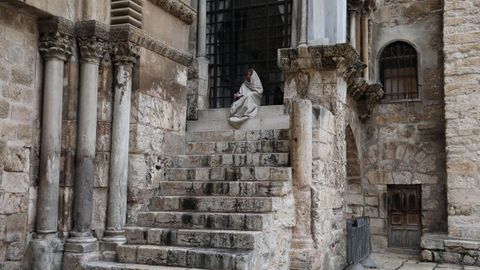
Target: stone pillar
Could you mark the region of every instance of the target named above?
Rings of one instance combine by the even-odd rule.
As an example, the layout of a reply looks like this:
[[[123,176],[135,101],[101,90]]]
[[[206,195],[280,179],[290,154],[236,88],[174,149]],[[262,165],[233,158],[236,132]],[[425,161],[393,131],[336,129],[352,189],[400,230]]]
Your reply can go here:
[[[79,100],[76,153],[76,174],[74,194],[75,194],[74,203],[73,219],[74,223],[70,236],[65,246],[67,252],[79,253],[92,252],[98,250],[98,243],[92,235],[91,230],[93,203],[93,194],[95,170],[96,134],[97,112],[97,96],[99,80],[99,62],[106,50],[106,42],[108,39],[108,27],[95,21],[86,21],[77,23],[76,28],[81,65],[80,78]]]
[[[197,57],[205,57],[206,55],[206,29],[207,13],[206,0],[198,0],[198,8],[197,35]]]
[[[297,1],[293,1],[292,4],[292,19],[291,24],[292,22],[291,31],[291,48],[296,48],[299,41],[298,33],[298,29],[299,7],[299,2]]]
[[[357,12],[358,11],[351,9],[349,10],[350,14],[350,20],[349,24],[350,30],[349,34],[350,36],[350,43],[352,47],[356,49],[356,27],[357,27],[356,23],[357,17],[356,18]]]
[[[292,112],[291,127],[292,137],[291,141],[292,149],[291,154],[293,177],[293,191],[295,200],[296,224],[293,230],[292,240],[291,263],[290,269],[308,269],[313,259],[310,254],[313,250],[313,240],[311,232],[311,193],[312,171],[312,104],[310,100],[294,100],[292,106]]]
[[[366,65],[367,65],[363,71],[363,76],[367,81],[369,78],[369,64],[368,66],[369,60],[369,12],[368,11],[362,13],[361,22],[361,29],[362,27],[361,33],[362,39],[361,46],[362,46],[361,50],[362,62]]]
[[[136,60],[139,55],[139,47],[131,42],[117,42],[113,47],[113,56],[115,68],[114,102],[113,107],[113,114],[111,154],[108,200],[107,227],[103,241],[114,243],[123,243],[126,241],[125,232],[123,228],[126,223],[128,167],[129,141],[130,111],[131,103],[132,73]]]
[[[39,22],[40,42],[40,51],[44,60],[44,81],[40,160],[40,177],[37,203],[36,232],[28,251],[32,261],[29,265],[30,269],[40,269],[45,270],[56,269],[61,261],[62,244],[57,235],[59,196],[60,164],[61,156],[62,112],[62,105],[64,74],[64,64],[72,52],[74,27],[71,22],[58,16],[50,19]]]
[[[307,46],[307,38],[308,30],[307,32],[308,18],[308,0],[301,0],[301,5],[300,24],[300,34],[299,39],[298,46]]]

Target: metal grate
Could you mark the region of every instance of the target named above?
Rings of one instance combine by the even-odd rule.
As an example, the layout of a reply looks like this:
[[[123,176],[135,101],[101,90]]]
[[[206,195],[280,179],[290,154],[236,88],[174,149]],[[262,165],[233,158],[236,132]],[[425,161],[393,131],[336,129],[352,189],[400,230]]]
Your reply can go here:
[[[417,53],[414,47],[413,47],[407,43],[398,41],[391,44],[386,47],[381,54],[380,59],[380,80],[384,87],[384,93],[385,91],[384,99],[389,100],[408,99],[419,98],[418,87]]]
[[[360,218],[348,219],[347,222],[347,261],[348,265],[353,265],[359,263],[370,255],[372,250],[371,246],[370,231],[369,219],[366,217],[358,217]]]
[[[277,66],[277,49],[291,46],[291,26],[292,0],[207,0],[207,48],[211,66],[210,73],[210,108],[228,107],[231,105],[233,92],[237,91],[243,82],[247,68],[251,66],[257,71],[264,87],[263,99],[262,103],[266,105],[283,104],[283,74]]]

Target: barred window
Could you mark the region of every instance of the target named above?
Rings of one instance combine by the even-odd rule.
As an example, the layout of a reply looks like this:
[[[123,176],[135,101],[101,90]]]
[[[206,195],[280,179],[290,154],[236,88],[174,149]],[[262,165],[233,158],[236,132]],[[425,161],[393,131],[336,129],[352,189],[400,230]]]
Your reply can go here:
[[[230,107],[233,92],[238,90],[244,80],[247,69],[250,66],[256,70],[262,82],[264,89],[262,104],[266,105],[283,104],[283,75],[277,64],[277,49],[291,46],[292,0],[207,0],[207,48],[211,66],[210,73],[210,108]]]
[[[405,42],[398,41],[387,45],[380,55],[380,80],[384,88],[384,100],[414,99],[419,97],[418,86],[418,72],[417,53],[414,47]]]

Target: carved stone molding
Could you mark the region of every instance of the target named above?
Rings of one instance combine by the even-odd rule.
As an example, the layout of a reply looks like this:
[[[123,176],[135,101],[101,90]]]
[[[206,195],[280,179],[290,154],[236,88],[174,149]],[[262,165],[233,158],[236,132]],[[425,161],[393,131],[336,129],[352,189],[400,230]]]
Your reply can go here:
[[[149,0],[149,1],[163,9],[184,22],[189,25],[193,23],[196,17],[196,12],[191,7],[179,0]]]
[[[383,90],[380,84],[367,81],[362,77],[362,70],[367,67],[361,60],[356,50],[349,44],[338,44],[327,46],[316,46],[304,48],[282,49],[279,50],[278,65],[286,74],[293,73],[305,73],[309,70],[337,70],[338,74],[346,80],[348,88],[347,92],[352,98],[361,103],[364,110],[361,114],[361,119],[367,119],[374,105],[378,103],[383,95]],[[308,82],[301,84],[308,85]],[[296,75],[297,79],[300,76]]]
[[[42,55],[45,59],[52,58],[57,58],[61,60],[66,61],[68,57],[72,54],[73,43],[74,37],[74,24],[70,21],[64,18],[60,17],[52,17],[48,19],[39,20],[38,24],[40,36],[39,50]]]
[[[156,39],[150,35],[143,31],[137,28],[127,25],[112,26],[110,35],[112,42],[120,42],[122,41],[127,42],[127,41],[157,53],[166,57],[178,63],[188,67],[191,63],[193,59],[192,55],[188,53],[168,45],[164,42]]]
[[[111,49],[111,51],[113,55],[114,64],[117,65],[130,66],[134,66],[139,56],[139,46],[131,42],[125,41],[120,41],[112,44]]]
[[[76,23],[76,31],[78,43],[79,48],[81,57],[81,61],[96,63],[99,63],[100,59],[104,56],[106,52],[108,47],[109,35],[109,26],[101,23],[97,21],[91,20],[93,21],[84,21]]]

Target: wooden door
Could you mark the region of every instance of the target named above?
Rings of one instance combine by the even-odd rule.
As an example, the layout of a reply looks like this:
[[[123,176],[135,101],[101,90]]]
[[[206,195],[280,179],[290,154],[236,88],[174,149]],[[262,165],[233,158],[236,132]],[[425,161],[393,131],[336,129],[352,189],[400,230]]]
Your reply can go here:
[[[421,185],[389,185],[388,188],[388,239],[389,247],[395,248],[416,249],[420,249],[421,227]]]

